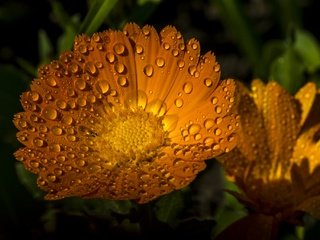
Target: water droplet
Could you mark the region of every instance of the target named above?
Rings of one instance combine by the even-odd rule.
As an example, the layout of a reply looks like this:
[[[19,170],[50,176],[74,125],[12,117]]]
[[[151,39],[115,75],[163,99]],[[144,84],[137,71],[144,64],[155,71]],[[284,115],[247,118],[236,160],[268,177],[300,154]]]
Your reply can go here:
[[[214,71],[217,72],[221,71],[220,70],[220,65],[218,64],[217,63],[214,67]]]
[[[86,45],[80,45],[79,48],[79,52],[83,54],[85,54],[89,51],[88,50]]]
[[[40,125],[39,129],[40,131],[40,132],[44,133],[48,132],[48,128],[44,125]]]
[[[155,62],[157,66],[161,68],[165,65],[165,61],[164,58],[160,57],[155,59],[157,60]]]
[[[210,137],[208,137],[203,140],[205,141],[203,141],[206,146],[210,146],[214,143],[214,139]]]
[[[84,167],[86,165],[86,161],[82,159],[78,159],[80,160],[76,161],[76,164],[80,167]]]
[[[230,142],[232,142],[235,138],[235,136],[233,135],[229,135],[231,136],[228,136],[227,140]]]
[[[223,119],[221,117],[217,117],[215,120],[216,125],[217,124],[220,124],[221,123]]]
[[[173,49],[172,51],[172,55],[175,57],[177,57],[179,55],[179,51],[177,49]]]
[[[80,90],[84,90],[86,87],[86,82],[82,79],[80,79],[75,82],[75,86]]]
[[[214,134],[217,136],[221,135],[222,131],[220,128],[217,128],[214,130]]]
[[[211,149],[215,151],[220,149],[220,144],[214,143],[214,145],[213,143],[211,147],[213,148]]]
[[[195,65],[191,65],[188,69],[189,74],[193,76],[194,76],[197,69]]]
[[[87,62],[85,66],[86,71],[92,74],[93,75],[97,73],[97,69],[93,62]]]
[[[54,173],[59,176],[60,176],[64,173],[63,172],[61,169],[57,168],[55,170],[54,168]]]
[[[204,121],[204,125],[206,129],[210,129],[211,128],[215,125],[215,123],[213,119],[207,119]]]
[[[196,50],[198,48],[198,44],[194,43],[192,45],[192,49]]]
[[[194,138],[197,142],[198,141],[202,138],[202,135],[199,133],[195,135],[194,134]]]
[[[163,42],[163,47],[165,50],[169,50],[170,48],[170,44],[169,44],[165,42],[164,44]]]
[[[186,82],[183,86],[183,90],[186,94],[190,94],[192,92],[193,88],[193,86],[191,82]]]
[[[234,97],[230,97],[229,100],[230,103],[232,103],[236,100],[235,99]]]
[[[181,98],[177,98],[177,100],[176,98],[174,102],[176,106],[176,107],[181,108],[183,106],[184,102]]]
[[[149,36],[150,34],[150,30],[148,28],[144,27],[142,30],[142,31],[145,36]]]
[[[24,128],[26,128],[28,125],[26,121],[24,120],[20,120],[18,123],[19,127]]]
[[[50,120],[55,120],[57,118],[58,114],[57,110],[51,107],[46,107],[43,111],[42,113],[44,117]]]
[[[205,80],[204,78],[204,83],[207,87],[211,87],[213,83],[212,79],[208,78],[206,78]]]
[[[80,96],[77,100],[77,104],[81,107],[83,107],[87,105],[87,102],[85,98],[81,97]]]
[[[107,93],[109,91],[110,87],[109,83],[105,80],[101,80],[97,82],[97,91],[103,94]]]
[[[103,68],[103,66],[102,62],[98,61],[95,63],[95,66],[99,69]]]
[[[215,112],[218,114],[220,114],[222,112],[222,108],[220,106],[216,106],[215,108]]]
[[[48,174],[47,177],[48,181],[53,182],[54,182],[58,179],[57,178],[56,176],[52,174]]]
[[[35,168],[38,168],[40,164],[39,163],[39,162],[35,160],[31,160],[30,163],[31,166]]]
[[[135,46],[135,50],[137,54],[142,54],[144,49],[143,48],[140,44],[138,44]]]
[[[52,87],[56,87],[57,85],[57,84],[56,80],[54,76],[48,76],[45,80],[48,85]]]
[[[43,140],[39,138],[35,138],[33,141],[34,145],[37,147],[43,147],[44,145],[44,141]]]
[[[217,104],[218,100],[218,98],[216,97],[212,97],[211,101],[213,105]]]
[[[72,63],[69,68],[70,68],[70,71],[75,74],[79,72],[79,66],[77,64],[73,63]]]
[[[116,72],[120,74],[123,73],[124,73],[125,69],[125,65],[122,63],[116,62],[114,67]]]
[[[200,132],[201,128],[201,126],[197,124],[191,124],[188,129],[190,135],[194,135]]]
[[[124,45],[125,44],[119,43],[118,43],[114,45],[113,49],[116,54],[120,55],[124,53],[126,49]]]
[[[143,70],[146,76],[150,77],[154,74],[153,73],[154,70],[152,65],[147,65],[143,68],[145,69]]]
[[[51,129],[51,130],[53,134],[58,136],[63,134],[63,129],[57,126],[53,126]]]
[[[98,42],[102,41],[101,40],[101,39],[98,33],[94,33],[94,35],[92,37],[93,41]]]
[[[30,93],[29,91],[29,96],[31,100],[35,102],[39,101],[40,97],[40,96],[37,92],[33,91],[31,91]]]
[[[117,82],[120,86],[124,87],[128,86],[128,81],[126,77],[122,76],[120,76],[117,81]]]
[[[77,137],[74,135],[68,135],[67,138],[69,141],[73,142],[77,141]]]
[[[68,125],[71,125],[73,122],[73,118],[69,115],[64,115],[62,119],[62,122]]]
[[[115,55],[113,53],[109,52],[107,53],[106,54],[106,60],[110,63],[114,63],[116,59]]]
[[[59,144],[55,143],[57,144],[53,144],[49,146],[49,150],[53,152],[60,152],[61,151],[61,147],[60,144]]]
[[[182,68],[186,65],[185,64],[184,60],[178,60],[177,62],[177,66],[180,68]]]

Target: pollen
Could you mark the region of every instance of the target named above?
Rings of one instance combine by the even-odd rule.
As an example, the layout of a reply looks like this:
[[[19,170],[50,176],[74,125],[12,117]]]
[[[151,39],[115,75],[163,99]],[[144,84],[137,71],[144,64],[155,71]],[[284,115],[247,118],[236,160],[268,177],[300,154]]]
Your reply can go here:
[[[112,149],[112,151],[120,153],[126,161],[140,161],[149,160],[156,155],[159,148],[165,146],[168,139],[166,139],[167,133],[164,131],[161,119],[150,113],[140,110],[134,111],[128,110],[115,117],[112,121],[103,123],[103,128],[101,136],[97,140],[97,144],[101,146],[101,152]],[[120,159],[116,162],[119,163]]]

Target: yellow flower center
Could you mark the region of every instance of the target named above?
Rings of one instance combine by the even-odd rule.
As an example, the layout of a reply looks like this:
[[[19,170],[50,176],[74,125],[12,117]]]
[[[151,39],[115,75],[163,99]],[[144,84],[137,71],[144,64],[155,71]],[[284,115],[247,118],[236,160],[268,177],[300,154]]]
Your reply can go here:
[[[127,160],[147,160],[154,157],[157,153],[158,148],[165,145],[167,140],[166,136],[167,132],[163,128],[162,120],[150,113],[140,110],[133,111],[129,110],[125,110],[111,121],[104,123],[100,140],[101,153],[108,155],[117,153],[119,159],[114,160],[119,163],[124,157]],[[110,160],[109,156],[107,159]]]

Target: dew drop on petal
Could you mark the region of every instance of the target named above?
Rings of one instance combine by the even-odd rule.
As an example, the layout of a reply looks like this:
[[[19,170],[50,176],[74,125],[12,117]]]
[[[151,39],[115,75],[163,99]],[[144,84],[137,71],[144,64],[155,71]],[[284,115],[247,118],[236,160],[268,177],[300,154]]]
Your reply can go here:
[[[200,132],[201,128],[202,127],[198,124],[191,124],[188,129],[190,135],[194,135]]]
[[[48,107],[44,109],[43,112],[44,117],[50,120],[55,120],[57,118],[58,114],[57,110],[51,107]]]
[[[222,112],[222,108],[220,106],[216,106],[215,108],[215,112],[218,114],[220,114]]]
[[[215,120],[216,125],[217,124],[220,124],[221,123],[223,119],[221,117],[217,117]]]
[[[192,92],[193,88],[193,86],[191,82],[186,82],[183,86],[183,90],[186,94],[190,94]]]
[[[117,81],[117,82],[121,87],[125,87],[128,86],[128,81],[126,77],[124,76],[120,76]]]
[[[53,182],[54,182],[58,179],[57,178],[56,176],[52,174],[48,174],[47,177],[48,181]]]
[[[51,129],[52,133],[55,135],[59,136],[63,134],[63,129],[57,126],[53,126]]]
[[[203,142],[206,146],[210,146],[214,143],[214,139],[210,137],[206,137],[208,138],[205,138]]]
[[[31,160],[30,163],[31,166],[35,168],[38,168],[40,164],[39,163],[39,162],[35,160]]]
[[[115,66],[115,71],[120,74],[124,72],[125,70],[125,65],[122,63],[116,62],[114,68]]]
[[[222,131],[220,128],[217,128],[214,130],[214,134],[217,136],[221,135]]]
[[[75,82],[75,86],[80,90],[84,90],[86,87],[86,82],[82,79],[80,79]]]
[[[183,106],[184,102],[181,98],[177,98],[176,100],[175,98],[174,104],[175,102],[175,106],[178,108],[181,108]]]
[[[79,66],[77,64],[73,63],[72,63],[69,68],[70,68],[70,71],[75,74],[79,72]]]
[[[182,68],[186,65],[185,64],[184,60],[178,60],[177,62],[177,66],[180,68]]]
[[[218,100],[218,98],[216,97],[212,97],[211,101],[213,105],[217,104]]]
[[[211,87],[213,83],[212,79],[208,78],[206,78],[205,80],[204,78],[204,83],[207,87]]]
[[[161,68],[165,65],[165,61],[164,58],[160,57],[155,59],[157,60],[155,62],[157,66]]]
[[[33,141],[34,145],[37,147],[43,147],[44,145],[44,141],[43,140],[39,138],[35,138]]]
[[[48,85],[52,87],[56,87],[57,85],[57,84],[56,80],[54,76],[48,76],[45,80],[45,81]]]
[[[97,69],[93,62],[87,62],[85,66],[85,68],[87,71],[88,72],[92,74],[93,75],[97,73]]]
[[[188,69],[189,74],[193,76],[195,75],[196,71],[196,66],[195,65],[191,65]]]
[[[114,63],[116,59],[115,55],[113,53],[109,52],[107,53],[106,54],[106,60],[110,63]]]
[[[143,70],[146,76],[150,77],[154,74],[153,73],[154,70],[152,65],[147,65],[143,68],[145,69]]]
[[[210,129],[211,128],[215,125],[215,123],[213,119],[207,119],[204,121],[204,125],[206,129]]]
[[[124,44],[120,43],[118,43],[114,45],[113,49],[116,54],[120,55],[124,53],[125,52],[125,48]]]
[[[39,101],[40,97],[40,96],[37,92],[33,91],[32,91],[30,92],[29,93],[30,99],[35,102]]]
[[[98,92],[102,94],[104,94],[108,92],[110,88],[110,87],[109,83],[105,80],[101,80],[97,82],[96,87]]]
[[[142,54],[144,50],[142,46],[139,44],[138,43],[135,47],[135,50],[137,54]]]

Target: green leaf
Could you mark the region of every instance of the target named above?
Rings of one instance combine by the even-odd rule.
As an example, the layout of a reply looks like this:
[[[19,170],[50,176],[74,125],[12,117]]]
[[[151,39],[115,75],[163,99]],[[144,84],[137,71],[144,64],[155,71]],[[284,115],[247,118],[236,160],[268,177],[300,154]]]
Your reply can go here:
[[[312,34],[306,31],[302,30],[297,30],[295,34],[294,48],[295,50],[301,58],[306,68],[309,73],[313,73],[320,68],[320,48],[319,43]]]
[[[107,217],[111,215],[111,213],[115,213],[123,215],[128,214],[135,205],[130,201],[120,201],[100,199],[83,199],[75,197],[73,198],[68,198],[63,200],[65,204],[65,211],[74,214],[79,215],[83,215],[81,214],[86,213],[86,215],[96,216]]]
[[[18,177],[20,181],[26,188],[31,194],[34,198],[38,199],[42,199],[44,195],[43,191],[40,190],[36,183],[36,175],[26,170],[22,163],[16,163],[16,172]]]
[[[176,222],[176,220],[178,216],[178,215],[183,208],[184,203],[183,199],[183,195],[182,191],[176,191],[164,196],[157,201],[155,207],[156,207],[155,212],[157,219],[168,224],[173,225],[178,222]]]
[[[38,31],[39,49],[39,55],[40,61],[42,64],[50,62],[53,51],[52,43],[51,43],[47,34],[44,30],[40,30]]]
[[[101,25],[109,13],[113,8],[117,2],[117,0],[96,0],[92,5],[80,28],[80,33],[84,32],[85,33],[89,35],[93,34]]]
[[[270,80],[274,80],[281,84],[284,87],[291,93],[295,93],[303,83],[304,81],[303,72],[304,68],[299,59],[296,53],[293,49],[292,47],[288,47],[284,54],[275,60],[274,61],[271,66],[271,71],[269,77]]]

